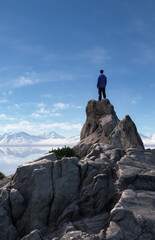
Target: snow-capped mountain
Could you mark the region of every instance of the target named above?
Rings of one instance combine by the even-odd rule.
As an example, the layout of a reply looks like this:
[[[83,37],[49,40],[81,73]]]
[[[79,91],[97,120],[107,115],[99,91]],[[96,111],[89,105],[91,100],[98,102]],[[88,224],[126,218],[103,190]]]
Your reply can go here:
[[[42,140],[37,138],[39,137],[31,135],[30,135],[24,132],[19,132],[17,133],[6,133],[0,137],[0,145],[11,145],[26,144],[30,144],[36,141],[37,140]]]
[[[149,137],[142,134],[140,134],[141,137],[144,144],[145,148],[155,148],[155,135],[154,133],[151,137],[150,135]]]
[[[45,145],[61,146],[65,145],[68,146],[72,146],[76,144],[80,139],[80,137],[79,135],[73,136],[67,138],[63,136],[56,133],[57,132],[51,131],[53,132],[46,132],[42,134],[38,135],[31,135],[25,132],[11,133],[6,133],[2,135],[0,135],[0,145],[7,146],[26,146],[30,145],[34,146],[34,145],[38,146]],[[142,134],[140,134],[141,137],[143,141],[145,148],[155,148],[155,134],[149,137]]]
[[[42,134],[35,136],[37,135],[31,135],[27,133],[23,132],[13,133],[5,133],[5,134],[0,136],[0,145],[11,145],[9,146],[16,145],[55,145],[72,145],[76,144],[79,140],[79,136],[80,135],[67,138],[56,133],[57,132],[51,131],[53,132],[46,132]]]
[[[44,139],[64,139],[65,137],[60,135],[53,131],[51,132],[46,132],[42,134],[41,134],[38,136]]]

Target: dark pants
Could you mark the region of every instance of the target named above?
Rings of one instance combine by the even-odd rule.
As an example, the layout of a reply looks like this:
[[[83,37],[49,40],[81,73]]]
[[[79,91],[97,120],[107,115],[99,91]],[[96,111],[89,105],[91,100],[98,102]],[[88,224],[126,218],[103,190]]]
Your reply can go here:
[[[103,93],[103,97],[106,98],[105,88],[99,88],[98,91],[99,96],[99,100],[101,100],[102,96]]]

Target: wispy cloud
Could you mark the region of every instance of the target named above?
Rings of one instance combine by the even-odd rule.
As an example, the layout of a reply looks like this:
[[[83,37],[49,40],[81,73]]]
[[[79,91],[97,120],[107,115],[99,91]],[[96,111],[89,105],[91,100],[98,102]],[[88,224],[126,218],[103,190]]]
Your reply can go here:
[[[57,103],[53,105],[54,107],[53,111],[59,110],[63,110],[68,109],[70,105],[69,104],[65,104],[61,102],[59,103]]]
[[[33,113],[32,112],[31,117],[37,118],[48,117],[48,119],[50,115],[51,116],[58,117],[63,116],[59,113],[54,112],[56,111],[56,109],[53,111],[49,110],[44,103],[39,103],[36,105],[40,108],[38,109]]]
[[[133,104],[136,104],[143,99],[142,98],[141,96],[136,96],[138,97],[133,97],[131,100],[132,105]]]
[[[45,104],[41,102],[42,103],[38,103],[38,107],[45,107]]]
[[[35,112],[31,114],[31,117],[37,118],[37,119],[42,117],[39,113]]]
[[[49,116],[54,117],[59,117],[63,115],[59,113],[51,113],[45,110],[45,111],[38,112],[40,111],[32,113],[30,116],[37,119],[39,118],[43,118],[44,116],[44,118],[47,117],[49,118]]]
[[[58,128],[64,130],[70,130],[74,129],[81,130],[82,125],[80,123],[76,124],[64,123],[63,121],[62,123],[58,123],[46,124],[42,124],[39,126],[43,129]]]
[[[30,115],[30,116],[36,118],[36,119],[48,116],[49,118],[49,115],[50,111],[46,109],[45,110],[44,104],[38,104],[38,106],[42,106]]]
[[[3,132],[14,131],[33,131],[34,126],[28,121],[24,120],[16,123],[8,124],[7,124],[3,126],[2,125],[0,126],[3,130]]]
[[[22,107],[22,108],[28,106],[26,107],[30,106],[33,107],[31,106],[35,106],[38,104],[35,102],[25,102],[21,103],[15,103],[12,107],[12,108],[14,108],[18,109]],[[10,108],[11,108],[11,106],[9,107]]]
[[[33,71],[34,72],[24,74],[17,78],[18,79],[13,80],[13,87],[16,88],[25,86],[30,85],[32,85],[44,82],[44,83],[47,82],[64,81],[73,80],[75,77],[76,76],[71,73],[64,73],[66,72],[61,73],[57,71],[53,71],[47,72],[37,73]]]
[[[30,73],[26,73],[26,76],[23,75],[18,78],[17,79],[13,81],[13,87],[15,88],[19,88],[24,86],[37,84],[37,83],[41,81],[37,78],[36,77],[34,72]]]
[[[49,110],[47,110],[43,107],[41,108],[38,110],[37,109],[37,113],[45,114],[49,114],[50,113]]]
[[[14,93],[12,92],[14,91],[10,90],[6,92],[1,93],[4,95],[2,96],[12,95]]]
[[[12,117],[8,117],[6,114],[2,113],[1,115],[0,113],[0,119],[8,120],[12,120],[11,121],[16,119]]]
[[[68,131],[72,130],[76,130],[80,131],[82,126],[80,123],[74,124],[65,122],[61,122],[57,123],[57,122],[49,124],[38,124],[24,120],[22,120],[22,121],[10,124],[2,125],[0,125],[0,128],[3,129],[3,132],[14,131],[18,131],[16,132],[22,131],[34,133],[35,132],[42,132],[49,131],[49,129],[53,129],[68,130]]]
[[[74,109],[81,109],[82,107],[78,105],[77,106],[73,104],[64,103],[60,102],[61,103],[55,103],[53,106],[53,111],[52,109],[53,112],[61,110]]]
[[[12,89],[25,87],[26,86],[30,86],[42,83],[51,82],[59,82],[68,81],[72,81],[80,77],[75,74],[76,73],[67,72],[63,72],[52,70],[54,71],[37,72],[33,71],[29,72],[25,72],[19,76],[18,76],[13,79],[7,79],[7,82],[5,79],[1,81],[0,86],[1,88],[5,87],[10,87],[11,85],[11,90],[9,91],[12,91]],[[44,95],[41,96],[46,97],[51,97],[51,95],[46,96]]]
[[[59,113],[50,113],[50,116],[59,117],[63,115]]]

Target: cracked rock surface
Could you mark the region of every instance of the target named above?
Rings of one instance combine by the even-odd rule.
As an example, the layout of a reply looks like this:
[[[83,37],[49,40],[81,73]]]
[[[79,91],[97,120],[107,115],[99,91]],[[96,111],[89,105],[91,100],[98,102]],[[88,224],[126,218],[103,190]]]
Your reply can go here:
[[[23,164],[17,168],[16,172],[12,177],[2,181],[0,187],[0,240],[77,240],[81,239],[92,240],[146,240],[155,240],[155,159],[150,151],[145,151],[135,127],[134,123],[128,119],[130,130],[133,126],[133,131],[127,131],[127,127],[118,120],[113,108],[108,100],[101,101],[103,108],[100,104],[96,110],[97,117],[96,124],[90,121],[90,127],[84,127],[85,131],[82,134],[82,139],[78,146],[78,151],[83,145],[83,149],[87,149],[86,153],[81,160],[75,157],[57,160],[55,153],[48,154],[34,161]],[[98,134],[102,137],[102,141],[93,142],[87,145],[86,139],[93,134]],[[103,134],[98,123],[106,113],[106,123]],[[91,112],[93,103],[91,103],[91,107],[86,110],[91,114],[95,114]],[[109,126],[108,121],[110,121],[110,130],[105,128]],[[137,140],[131,140],[137,136]],[[100,130],[96,129],[98,124]],[[113,113],[115,116],[108,116]],[[123,139],[128,135],[127,140]],[[101,123],[105,122],[105,118]]]

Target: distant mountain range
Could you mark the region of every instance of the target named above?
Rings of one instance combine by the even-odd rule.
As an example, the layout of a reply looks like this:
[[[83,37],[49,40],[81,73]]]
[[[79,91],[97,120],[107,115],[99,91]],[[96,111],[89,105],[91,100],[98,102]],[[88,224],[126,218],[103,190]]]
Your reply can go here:
[[[80,136],[78,135],[70,137],[67,138],[63,136],[56,133],[57,132],[51,131],[53,132],[46,132],[42,134],[38,135],[31,135],[25,132],[11,133],[6,133],[2,135],[0,135],[0,145],[3,146],[30,146],[28,145],[37,146],[51,145],[54,146],[61,146],[65,145],[68,146],[72,146],[76,144],[80,140]],[[155,135],[153,135],[149,137],[142,134],[140,134],[141,137],[145,146],[145,148],[155,148]]]
[[[57,132],[51,131],[53,132],[46,132],[42,134],[38,135],[31,135],[27,133],[23,132],[13,133],[6,133],[2,135],[0,135],[0,145],[7,145],[11,146],[16,145],[14,146],[20,145],[24,146],[31,145],[59,145],[72,145],[76,144],[79,140],[79,135],[67,138],[56,133]]]

